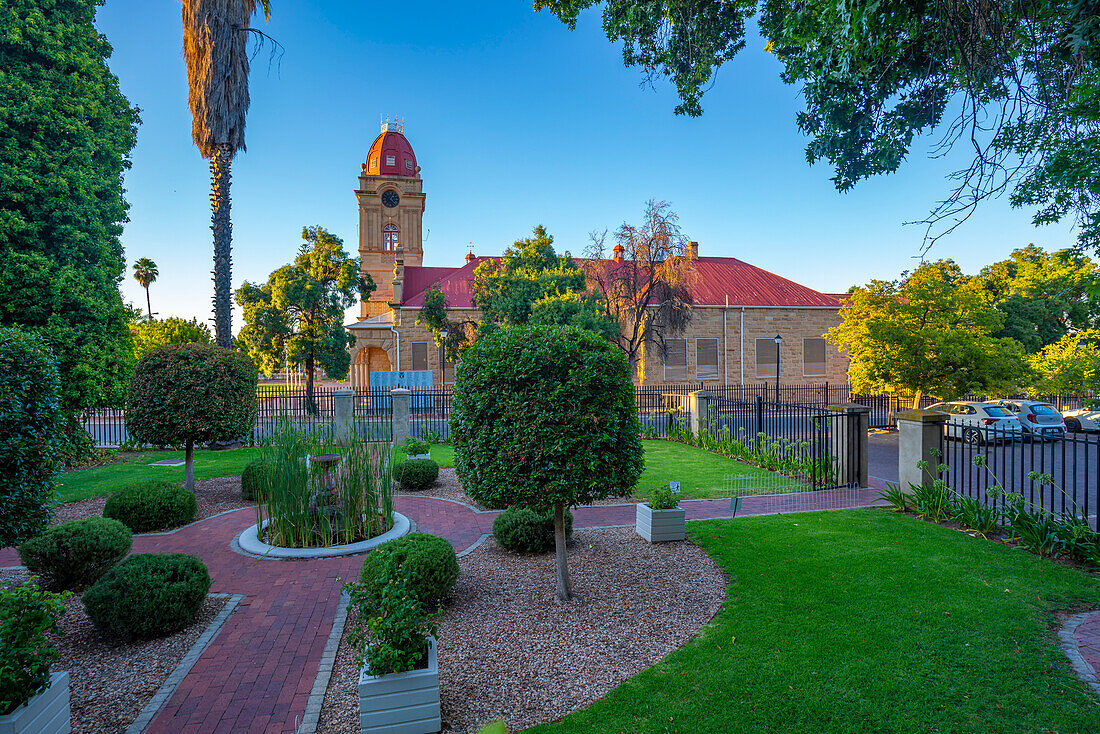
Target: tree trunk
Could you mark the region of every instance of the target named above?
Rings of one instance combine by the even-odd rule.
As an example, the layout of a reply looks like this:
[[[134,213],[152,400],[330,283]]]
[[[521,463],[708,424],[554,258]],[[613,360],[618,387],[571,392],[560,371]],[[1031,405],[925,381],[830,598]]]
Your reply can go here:
[[[315,359],[311,350],[306,359],[306,402],[307,412],[312,415],[316,415],[318,410],[314,400],[314,373]]]
[[[193,456],[193,449],[194,445],[193,440],[189,438],[186,442],[185,457],[185,486],[187,490],[193,493],[195,492],[194,481]]]
[[[915,390],[912,403],[912,409],[919,409],[921,400],[923,395],[921,390]]]
[[[231,314],[231,262],[232,228],[230,213],[231,202],[230,191],[233,148],[227,144],[220,144],[210,161],[212,184],[211,196],[212,212],[212,227],[214,243],[214,267],[213,271],[214,289],[214,315],[216,344],[226,348],[232,347]]]
[[[565,508],[561,502],[554,505],[554,526],[557,567],[557,592],[556,597],[558,601],[563,602],[570,600],[573,596],[567,563],[564,515]]]
[[[149,286],[145,284],[145,288],[147,296],[147,308],[148,318],[151,322],[153,319],[151,308],[151,303],[150,299]]]

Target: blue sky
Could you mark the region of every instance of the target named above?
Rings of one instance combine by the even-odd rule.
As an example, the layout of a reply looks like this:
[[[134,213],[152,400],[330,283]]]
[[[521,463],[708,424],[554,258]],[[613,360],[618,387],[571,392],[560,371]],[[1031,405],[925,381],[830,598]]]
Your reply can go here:
[[[497,254],[540,222],[549,228],[559,249],[581,254],[591,232],[638,221],[647,198],[666,199],[679,214],[685,234],[700,242],[701,255],[734,256],[822,291],[841,291],[872,278],[892,278],[914,264],[924,229],[903,223],[920,218],[948,189],[947,175],[959,160],[929,159],[930,141],[919,141],[901,172],[864,182],[846,195],[834,191],[828,165],[807,166],[794,118],[800,107],[798,89],[779,82],[779,66],[753,33],[743,54],[720,70],[699,119],[674,116],[675,94],[668,84],[640,87],[641,73],[623,66],[620,48],[603,37],[598,11],[583,14],[574,33],[548,13],[535,14],[523,0],[474,3],[274,0],[272,22],[254,21],[284,47],[276,63],[263,52],[253,61],[246,145],[233,167],[234,282],[259,281],[294,257],[303,225],[320,224],[343,238],[350,253],[357,247],[356,178],[383,115],[400,116],[418,158],[427,195],[425,265],[459,265],[471,242],[476,254]],[[212,289],[208,166],[191,141],[178,2],[107,0],[96,21],[115,49],[110,64],[130,102],[141,108],[142,123],[126,184],[131,219],[122,235],[129,267],[140,256],[155,259],[162,275],[151,288],[154,312],[209,320]],[[1033,228],[1027,211],[1013,210],[1004,199],[992,202],[932,250],[931,257],[952,257],[969,273],[1030,242],[1055,250],[1074,244],[1069,226]],[[144,291],[128,274],[123,297],[144,307]]]

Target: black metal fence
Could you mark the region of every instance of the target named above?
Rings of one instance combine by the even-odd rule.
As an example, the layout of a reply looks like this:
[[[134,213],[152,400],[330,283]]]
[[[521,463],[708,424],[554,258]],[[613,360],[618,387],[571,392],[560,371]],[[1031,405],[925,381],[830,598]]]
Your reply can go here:
[[[1071,512],[1088,519],[1097,528],[1096,512],[1100,506],[1100,436],[1094,434],[1068,433],[1063,437],[1030,439],[1022,434],[994,426],[952,422],[945,425],[941,442],[941,464],[927,468],[927,479],[942,477],[954,491],[1000,508],[1012,500],[1008,493],[1020,495],[1030,508],[1056,514]]]

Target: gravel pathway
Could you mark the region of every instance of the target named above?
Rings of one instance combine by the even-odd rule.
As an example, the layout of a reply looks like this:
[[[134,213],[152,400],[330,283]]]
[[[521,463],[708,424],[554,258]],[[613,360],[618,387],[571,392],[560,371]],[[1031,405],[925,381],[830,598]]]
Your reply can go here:
[[[428,496],[457,501],[466,504],[483,511],[491,509],[479,504],[466,495],[453,468],[440,468],[439,476],[435,483],[424,490],[412,491],[401,490],[397,493],[413,496]],[[637,500],[625,498],[609,498],[609,499],[593,502],[592,505],[611,505],[632,502]]]
[[[201,480],[196,480],[195,489],[198,508],[195,520],[200,520],[229,510],[255,506],[254,502],[245,501],[241,495],[240,478],[236,476]],[[106,496],[61,504],[55,509],[52,524],[57,524],[70,520],[102,515],[106,500]]]
[[[474,732],[485,723],[503,716],[512,732],[545,721],[553,721],[604,696],[610,690],[686,643],[718,610],[725,597],[726,580],[722,572],[700,548],[690,543],[648,544],[631,529],[577,531],[569,548],[569,566],[577,597],[565,606],[554,602],[554,555],[522,556],[503,550],[491,539],[459,561],[463,573],[441,619],[439,648],[443,733]],[[325,699],[318,734],[358,733],[357,673],[345,634]]]
[[[67,612],[60,622],[65,635],[53,638],[59,655],[51,670],[68,672],[70,676],[72,721],[72,733],[77,734],[97,734],[105,732],[123,732],[135,719],[191,647],[229,600],[220,598],[207,598],[194,624],[170,637],[137,643],[120,643],[99,633],[88,618],[78,595],[73,595],[65,603]],[[0,583],[11,581],[21,584],[26,572],[0,572]]]

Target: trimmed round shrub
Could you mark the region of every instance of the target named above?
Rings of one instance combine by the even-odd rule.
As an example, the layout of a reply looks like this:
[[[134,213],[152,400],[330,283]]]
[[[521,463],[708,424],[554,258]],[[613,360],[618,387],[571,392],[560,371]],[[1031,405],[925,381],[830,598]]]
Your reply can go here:
[[[208,569],[197,557],[184,554],[139,554],[128,557],[111,569],[84,594],[82,600],[89,617],[102,632],[121,639],[138,640],[166,636],[193,623],[211,585]]]
[[[509,550],[524,553],[543,553],[555,548],[553,511],[541,512],[522,507],[513,507],[507,509],[495,518],[493,524],[493,535],[499,544]],[[573,516],[567,509],[564,514],[566,537],[572,534]]]
[[[19,544],[47,528],[55,501],[55,485],[64,426],[59,403],[59,377],[55,359],[44,342],[37,335],[14,328],[2,327],[0,331],[0,547]]]
[[[18,551],[23,564],[32,573],[40,577],[47,586],[56,589],[74,590],[83,588],[95,582],[128,553],[132,545],[132,532],[118,520],[102,517],[91,517],[69,521],[49,528],[39,535],[20,545]]]
[[[430,459],[417,459],[413,460],[407,460],[396,465],[393,470],[393,476],[403,490],[422,490],[432,485],[438,477],[439,467],[435,461]]]
[[[194,494],[170,480],[149,480],[122,489],[109,497],[104,508],[104,517],[116,519],[136,533],[179,527],[192,521],[197,513],[197,502]]]
[[[270,461],[263,459],[257,459],[246,466],[241,474],[241,486],[243,498],[248,501],[258,501],[261,496],[264,486],[268,484],[274,472],[274,465]]]
[[[383,544],[367,555],[361,567],[360,580],[369,597],[380,602],[384,577],[382,560],[385,554],[376,552],[385,549],[403,574],[416,573],[416,579],[410,585],[418,599],[426,605],[433,606],[438,604],[449,595],[456,583],[459,575],[459,568],[455,552],[449,541],[439,536],[423,533],[411,533]]]

